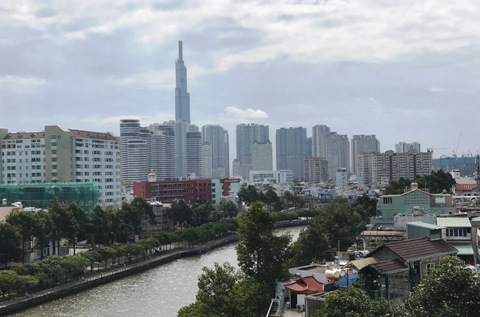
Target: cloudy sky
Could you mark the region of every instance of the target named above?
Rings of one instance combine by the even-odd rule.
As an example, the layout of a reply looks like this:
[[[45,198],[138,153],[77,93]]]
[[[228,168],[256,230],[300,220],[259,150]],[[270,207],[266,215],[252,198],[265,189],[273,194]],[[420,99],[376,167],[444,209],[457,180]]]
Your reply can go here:
[[[237,123],[261,123],[270,125],[270,138],[274,140],[276,128],[303,126],[311,135],[311,126],[324,123],[340,134],[375,134],[380,141],[382,151],[391,150],[398,141],[419,141],[424,149],[432,147],[436,157],[445,154],[477,154],[480,150],[480,2],[473,0],[315,0],[184,0],[69,0],[0,0],[0,126],[11,131],[41,131],[45,125],[59,125],[78,129],[119,132],[119,120],[123,118],[139,118],[144,125],[174,119],[174,64],[177,57],[178,41],[182,39],[190,93],[192,122],[198,125],[221,124],[229,130],[231,147],[235,145],[234,128]]]

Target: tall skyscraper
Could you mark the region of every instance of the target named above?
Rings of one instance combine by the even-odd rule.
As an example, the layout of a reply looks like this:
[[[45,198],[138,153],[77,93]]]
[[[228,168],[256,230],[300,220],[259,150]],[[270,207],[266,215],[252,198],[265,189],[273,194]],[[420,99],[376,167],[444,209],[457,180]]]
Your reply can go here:
[[[271,142],[267,140],[267,141],[263,142],[259,142],[255,141],[252,146],[251,152],[252,156],[252,170],[257,171],[269,171],[273,170],[273,165],[272,146]]]
[[[265,125],[255,124],[240,124],[236,126],[236,153],[239,166],[239,171],[241,177],[248,178],[249,176],[249,171],[252,170],[252,147],[255,142],[260,143],[264,143],[269,141],[269,127]]]
[[[302,179],[304,178],[304,163],[307,152],[307,142],[306,129],[301,127],[295,128],[281,128],[276,130],[276,154],[277,170],[283,170],[287,169],[292,171],[295,178]]]
[[[175,178],[175,156],[174,133],[174,125],[167,123],[162,124],[154,124],[149,126],[149,130],[153,133],[151,137],[151,169],[156,175],[157,179],[162,180],[166,180]]]
[[[186,161],[187,175],[193,175],[193,174],[197,177],[203,177],[202,152],[202,139],[201,132],[186,132]]]
[[[317,157],[326,158],[326,135],[330,134],[330,129],[328,126],[324,125],[317,125],[312,128],[312,157]]]
[[[187,162],[186,133],[188,132],[199,131],[190,129],[190,96],[188,92],[187,79],[187,69],[184,63],[183,56],[183,48],[182,41],[179,41],[178,45],[178,57],[175,64],[176,74],[175,101],[175,152],[176,174],[177,177],[186,178],[188,173],[187,168]]]
[[[351,158],[352,162],[351,169],[352,173],[356,175],[357,174],[357,170],[358,156],[362,153],[380,153],[380,142],[377,140],[375,135],[353,135],[351,142]]]
[[[150,166],[149,162],[150,152],[150,140],[148,140],[150,136],[140,125],[139,119],[122,119],[120,123],[120,134],[121,146],[120,150],[121,158],[121,177],[127,186],[131,186],[134,181],[146,181]]]
[[[175,64],[176,68],[176,77],[175,100],[175,121],[181,121],[190,124],[190,96],[187,89],[187,69],[184,63],[183,58],[183,50],[182,41],[179,41],[179,45],[178,58]]]
[[[216,178],[222,178],[229,177],[229,140],[228,131],[219,125],[207,125],[202,127],[202,131],[203,143],[210,144],[211,156],[211,165],[210,167],[212,176]],[[208,166],[203,168],[208,169]]]
[[[335,132],[330,131],[330,127],[323,125],[317,125],[312,128],[312,153],[313,157],[327,158],[328,164],[328,170],[329,178],[335,180],[336,172],[339,168],[345,168],[348,174],[350,171],[350,160],[349,141],[347,135],[340,135]]]

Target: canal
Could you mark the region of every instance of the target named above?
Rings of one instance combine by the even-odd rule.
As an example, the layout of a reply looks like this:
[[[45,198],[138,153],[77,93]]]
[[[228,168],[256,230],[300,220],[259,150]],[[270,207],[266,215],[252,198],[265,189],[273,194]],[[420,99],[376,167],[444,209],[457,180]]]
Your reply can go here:
[[[213,267],[214,263],[229,262],[233,265],[237,265],[235,244],[230,244],[204,254],[200,256],[180,259],[145,272],[96,287],[92,289],[14,314],[14,316],[29,317],[83,317],[100,316],[104,317],[117,316],[150,316],[175,317],[180,308],[194,302],[197,291],[197,280],[204,266]],[[277,229],[278,234],[289,232],[295,241],[303,227]]]

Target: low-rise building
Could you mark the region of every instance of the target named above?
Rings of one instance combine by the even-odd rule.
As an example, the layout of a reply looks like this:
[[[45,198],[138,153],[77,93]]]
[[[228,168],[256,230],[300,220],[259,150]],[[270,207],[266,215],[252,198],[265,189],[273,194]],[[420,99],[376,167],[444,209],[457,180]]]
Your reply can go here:
[[[373,221],[375,228],[389,227],[393,227],[394,223],[394,216],[398,214],[413,214],[418,210],[425,214],[435,214],[433,215],[455,213],[456,210],[452,198],[451,194],[432,194],[419,189],[417,183],[412,183],[412,189],[402,194],[394,195],[384,195],[380,196],[377,206],[377,215]]]

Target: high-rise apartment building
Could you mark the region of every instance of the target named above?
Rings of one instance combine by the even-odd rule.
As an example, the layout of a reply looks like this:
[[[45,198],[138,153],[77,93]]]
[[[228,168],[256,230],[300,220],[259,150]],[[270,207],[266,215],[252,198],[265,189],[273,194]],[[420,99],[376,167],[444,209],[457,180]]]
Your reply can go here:
[[[363,153],[358,156],[358,168],[357,175],[363,178],[364,184],[373,185],[381,185],[393,180],[397,181],[401,178],[413,180],[417,175],[422,176],[429,175],[432,170],[432,151],[416,153],[411,152],[407,153],[396,153],[392,151],[388,151],[384,153]]]
[[[133,182],[146,180],[151,168],[150,164],[151,152],[151,134],[147,133],[147,129],[140,126],[139,120],[135,119],[122,119],[120,123],[121,165],[121,176],[126,186],[131,186]]]
[[[202,133],[203,143],[210,145],[211,155],[211,165],[210,167],[212,176],[205,175],[204,177],[223,178],[229,177],[229,140],[228,131],[219,125],[206,125],[202,127]]]
[[[312,157],[319,157],[326,158],[326,136],[330,133],[330,129],[328,126],[324,125],[317,125],[312,128]]]
[[[199,177],[203,177],[202,151],[202,137],[201,132],[186,132],[186,159],[187,175]]]
[[[105,206],[109,205],[118,206],[121,202],[120,148],[119,139],[114,134],[107,133],[69,129],[58,126],[45,126],[45,132],[26,132],[10,133],[5,129],[0,129],[0,139],[2,155],[2,164],[1,182],[13,184],[30,183],[56,183],[79,182],[98,183],[101,196],[97,203]]]
[[[272,143],[268,140],[264,142],[259,142],[255,141],[252,146],[251,152],[252,156],[252,171],[269,171],[273,170]]]
[[[240,124],[236,126],[236,152],[238,164],[239,172],[240,176],[247,178],[249,177],[249,171],[252,170],[252,147],[255,142],[260,143],[264,143],[269,141],[269,127],[265,125],[255,124]]]
[[[276,165],[277,170],[292,170],[294,177],[298,179],[304,179],[304,163],[307,153],[307,142],[306,129],[301,127],[296,128],[281,128],[276,130]]]
[[[151,161],[150,170],[156,174],[157,179],[162,180],[175,179],[175,148],[174,125],[167,122],[163,124],[154,124],[148,127],[152,134],[151,137],[151,144],[150,163]]]
[[[409,142],[411,143],[404,142],[400,142],[395,145],[395,152],[398,153],[403,153],[414,152],[418,153],[422,151],[421,150],[420,143],[415,141],[416,142]]]
[[[312,128],[312,153],[313,157],[327,158],[328,166],[329,178],[335,180],[336,172],[339,168],[345,168],[348,174],[350,171],[350,153],[348,135],[341,135],[335,132],[330,131],[330,127],[323,125],[317,125]]]
[[[317,183],[324,183],[328,182],[328,162],[325,158],[315,157],[309,157],[304,160],[304,179],[306,182]]]
[[[351,142],[351,155],[352,163],[351,168],[352,174],[356,175],[357,171],[357,162],[359,154],[364,153],[380,153],[380,143],[377,139],[375,135],[353,135]]]

